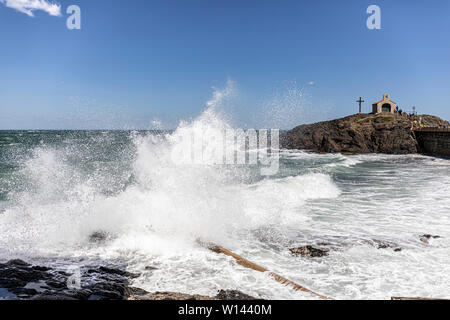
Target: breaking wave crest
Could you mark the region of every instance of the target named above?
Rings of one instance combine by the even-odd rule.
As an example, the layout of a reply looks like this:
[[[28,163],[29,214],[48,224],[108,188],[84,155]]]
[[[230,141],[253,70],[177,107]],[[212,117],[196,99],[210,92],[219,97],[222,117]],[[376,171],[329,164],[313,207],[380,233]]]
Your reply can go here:
[[[44,255],[97,254],[112,249],[116,252],[143,249],[154,254],[194,245],[197,238],[222,243],[233,241],[233,237],[241,231],[258,228],[268,223],[285,223],[301,217],[301,208],[306,200],[328,197],[335,198],[340,192],[329,176],[317,173],[301,176],[262,180],[255,168],[229,165],[199,166],[175,164],[173,160],[174,149],[187,140],[179,138],[193,135],[212,136],[232,127],[220,108],[222,103],[234,92],[231,81],[225,89],[216,91],[207,105],[207,109],[194,121],[180,123],[179,127],[172,133],[128,133],[122,138],[126,141],[117,147],[116,142],[108,133],[98,134],[94,137],[79,139],[68,137],[58,146],[41,144],[34,149],[31,157],[22,163],[16,178],[20,187],[9,194],[9,204],[4,215],[0,216],[1,247],[7,251],[7,255]],[[110,247],[92,247],[91,236],[100,233],[107,235]]]

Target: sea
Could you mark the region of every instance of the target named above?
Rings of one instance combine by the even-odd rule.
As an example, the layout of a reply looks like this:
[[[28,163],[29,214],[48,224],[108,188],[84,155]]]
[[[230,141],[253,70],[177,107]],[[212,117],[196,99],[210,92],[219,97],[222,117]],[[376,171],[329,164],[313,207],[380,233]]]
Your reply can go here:
[[[231,126],[209,109],[196,119],[183,122],[175,130],[133,131],[100,130],[92,131],[0,131],[0,262],[16,259],[60,269],[98,265],[119,266],[139,275],[131,284],[150,292],[167,291],[213,296],[221,289],[234,289],[261,299],[316,299],[307,293],[295,291],[275,281],[268,274],[241,267],[230,257],[213,252],[201,245],[200,241],[220,245],[265,268],[323,295],[336,299],[389,299],[394,296],[450,298],[450,160],[419,155],[364,155],[316,154],[301,150],[280,150],[279,171],[273,176],[262,176],[260,165],[193,165],[176,163],[173,158],[178,137],[196,132],[205,135]],[[310,245],[325,249],[329,254],[322,257],[293,256],[289,249]],[[440,237],[424,239],[426,234]]]

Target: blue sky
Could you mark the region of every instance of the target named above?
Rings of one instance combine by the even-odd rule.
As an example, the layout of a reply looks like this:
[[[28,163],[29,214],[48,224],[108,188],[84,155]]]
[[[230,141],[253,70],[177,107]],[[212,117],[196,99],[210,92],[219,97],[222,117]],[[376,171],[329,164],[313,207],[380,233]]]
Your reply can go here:
[[[415,105],[420,113],[434,114],[450,120],[450,2],[446,0],[419,1],[409,0],[383,1],[345,0],[249,1],[183,0],[175,1],[127,0],[59,0],[51,2],[61,5],[61,16],[48,9],[31,11],[34,16],[4,5],[9,1],[38,1],[34,0],[0,0],[0,129],[119,129],[150,128],[151,120],[160,120],[165,128],[174,128],[180,119],[187,119],[198,116],[212,94],[212,87],[224,87],[228,79],[235,81],[236,93],[228,106],[237,126],[258,127],[271,125],[269,110],[275,110],[274,118],[282,120],[276,124],[285,129],[302,123],[329,119],[355,113],[359,96],[365,98],[364,110],[369,112],[370,104],[381,99],[383,93],[389,93],[402,109],[409,110]],[[372,4],[380,5],[382,30],[369,30],[366,26],[366,8]],[[81,8],[81,30],[66,29],[66,8],[73,3]]]

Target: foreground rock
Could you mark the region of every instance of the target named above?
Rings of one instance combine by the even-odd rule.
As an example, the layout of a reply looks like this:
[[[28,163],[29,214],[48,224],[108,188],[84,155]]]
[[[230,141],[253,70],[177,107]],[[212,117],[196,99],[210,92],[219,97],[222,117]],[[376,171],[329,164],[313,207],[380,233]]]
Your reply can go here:
[[[400,154],[410,154],[419,153],[418,145],[412,127],[420,123],[427,127],[442,127],[445,125],[449,126],[448,122],[443,120],[438,117],[426,115],[417,116],[386,114],[358,114],[339,119],[312,124],[299,126],[281,135],[281,146],[288,149],[301,149],[315,152],[360,154],[369,153]]]
[[[236,290],[220,290],[218,294],[214,297],[205,296],[199,295],[194,294],[194,295],[180,293],[170,292],[166,292],[146,293],[142,294],[136,293],[129,297],[129,300],[255,300],[257,299],[246,294]]]
[[[311,258],[327,256],[328,255],[328,251],[327,250],[319,249],[310,245],[290,249],[291,254],[295,256],[311,257]]]
[[[12,260],[0,265],[0,286],[7,294],[3,294],[6,298],[15,299],[69,300],[119,300],[127,298],[129,283],[130,279],[139,276],[121,270],[104,267],[92,268],[86,268],[87,270],[81,273],[81,278],[82,288],[78,289],[68,283],[68,279],[73,275],[64,271],[38,266],[34,266],[23,261],[19,260]]]
[[[367,241],[367,245],[368,244],[378,249],[393,249],[394,252],[398,252],[402,251],[402,248],[395,243],[383,240],[372,239],[371,241]]]
[[[157,292],[153,293],[149,293],[129,296],[128,300],[155,300],[159,301],[164,300],[217,300],[216,298],[212,297],[205,296],[199,295],[194,295],[172,292]]]
[[[235,290],[220,290],[216,297],[216,299],[221,300],[255,300],[257,299],[253,297],[239,291]]]
[[[81,287],[72,287],[70,281],[72,274],[46,267],[32,265],[21,260],[12,260],[5,263],[0,263],[0,299],[52,300],[249,300],[253,298],[241,292],[233,290],[221,290],[216,297],[167,292],[150,293],[144,290],[130,286],[132,279],[140,276],[120,269],[102,266],[98,267],[83,267],[81,274]]]
[[[422,241],[424,243],[429,244],[430,240],[433,239],[437,239],[441,238],[440,236],[436,235],[424,234],[419,237],[420,241]]]
[[[325,241],[317,242],[311,245],[305,245],[298,247],[289,249],[290,253],[294,256],[298,256],[310,258],[316,258],[328,256],[330,252],[344,250],[348,248],[360,245],[368,245],[377,249],[390,249],[396,252],[400,252],[404,249],[396,243],[391,241],[375,239],[371,238],[365,239],[357,238],[359,239],[353,239],[338,237],[332,237]],[[421,237],[429,236],[430,235],[425,235]],[[434,236],[430,236],[431,238]]]

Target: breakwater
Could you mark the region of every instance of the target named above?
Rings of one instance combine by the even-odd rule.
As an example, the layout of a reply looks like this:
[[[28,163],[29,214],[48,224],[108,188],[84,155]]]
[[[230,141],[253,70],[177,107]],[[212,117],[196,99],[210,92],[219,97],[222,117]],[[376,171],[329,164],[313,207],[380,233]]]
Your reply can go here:
[[[418,144],[418,148],[420,153],[446,157],[450,157],[450,129],[438,128],[423,128],[415,130],[415,134]]]

